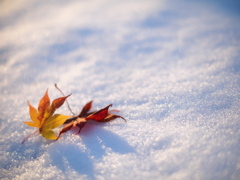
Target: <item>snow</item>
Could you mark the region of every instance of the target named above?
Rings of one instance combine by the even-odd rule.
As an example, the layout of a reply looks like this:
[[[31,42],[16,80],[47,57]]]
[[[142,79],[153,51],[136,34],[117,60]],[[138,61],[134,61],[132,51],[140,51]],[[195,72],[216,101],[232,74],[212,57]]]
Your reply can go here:
[[[1,1],[0,6],[0,114],[0,179],[7,179],[145,179],[238,179],[240,175],[240,110],[240,73],[240,40],[239,3],[232,1],[190,1],[186,0],[174,1],[155,0],[141,1],[132,0],[126,1],[93,0],[89,1],[36,1],[21,0],[17,1]],[[119,114],[127,119],[127,123],[120,118],[106,124],[91,122],[85,126],[80,135],[74,135],[77,129],[64,133],[58,141],[45,140],[42,136],[33,135],[22,145],[21,141],[34,130],[21,122],[29,120],[27,99],[35,108],[48,87],[51,100],[62,95],[54,87],[54,82],[67,94],[72,93],[68,100],[72,109],[77,115],[85,103],[93,100],[93,108],[97,110],[113,103],[112,109],[120,110]],[[64,104],[57,112],[67,115],[71,114]],[[55,129],[56,135],[60,129]]]

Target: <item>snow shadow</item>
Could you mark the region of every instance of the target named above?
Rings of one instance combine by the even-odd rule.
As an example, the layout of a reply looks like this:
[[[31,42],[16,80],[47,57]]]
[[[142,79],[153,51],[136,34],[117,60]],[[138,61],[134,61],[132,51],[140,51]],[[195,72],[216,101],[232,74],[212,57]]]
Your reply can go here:
[[[107,149],[113,152],[121,154],[125,154],[132,153],[136,152],[134,148],[127,143],[129,142],[126,141],[120,136],[114,133],[103,128],[104,124],[101,124],[93,122],[86,125],[86,128],[83,129],[81,136],[83,142],[89,150],[91,155],[95,157],[96,158],[102,158],[106,153]],[[118,128],[122,128],[121,126]]]
[[[173,136],[172,135],[164,137],[158,141],[153,145],[153,149],[158,150],[164,150],[171,146],[173,140]]]
[[[77,145],[71,144],[59,144],[57,148],[55,147],[50,148],[49,150],[49,154],[52,161],[52,165],[56,166],[59,169],[63,172],[67,174],[68,172],[68,167],[72,168],[72,169],[80,174],[84,174],[88,175],[91,179],[94,177],[93,168],[93,164],[86,153],[82,152]]]
[[[21,144],[21,141],[15,141],[14,139],[10,139],[10,138],[0,142],[0,151],[6,151],[7,153],[3,156],[2,157],[0,165],[0,169],[10,169],[21,166],[26,162],[30,161],[35,160],[44,154],[44,146],[40,140],[39,142],[39,138],[35,138],[38,139],[38,140],[30,142],[26,142],[23,144]],[[12,159],[10,162],[9,159]]]
[[[57,147],[52,146],[49,150],[49,154],[51,159],[51,163],[63,172],[68,173],[69,167],[73,169],[80,174],[85,174],[91,179],[95,179],[94,164],[99,159],[100,159],[109,152],[113,152],[121,154],[134,153],[135,149],[128,144],[125,140],[118,135],[114,133],[103,128],[103,124],[88,123],[83,129],[80,134],[76,136],[77,139],[79,135],[79,142],[82,142],[86,146],[86,150],[82,150],[77,144],[57,144]],[[74,134],[76,129],[74,129],[70,132]],[[63,136],[60,138],[64,138],[64,134]]]

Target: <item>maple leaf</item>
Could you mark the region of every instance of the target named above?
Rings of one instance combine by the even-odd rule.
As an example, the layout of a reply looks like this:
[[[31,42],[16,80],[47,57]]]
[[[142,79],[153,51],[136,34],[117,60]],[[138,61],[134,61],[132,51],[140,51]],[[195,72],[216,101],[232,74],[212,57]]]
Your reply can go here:
[[[68,131],[72,128],[77,126],[79,129],[78,133],[76,133],[76,135],[80,133],[82,128],[84,127],[87,122],[87,121],[92,120],[99,122],[106,122],[111,121],[117,118],[121,118],[125,120],[126,121],[124,117],[114,114],[112,114],[111,111],[108,110],[111,105],[112,107],[112,104],[109,105],[97,111],[92,112],[88,112],[91,110],[92,105],[92,101],[91,101],[85,105],[79,115],[75,117],[72,117],[68,119],[64,122],[64,124],[68,124],[64,126],[60,132],[58,138],[56,139],[59,139],[62,133],[64,133]],[[112,111],[116,111],[118,110],[114,110]]]
[[[39,135],[40,133],[44,138],[49,139],[56,139],[57,137],[52,130],[53,129],[59,127],[69,118],[73,116],[68,116],[60,114],[54,114],[54,113],[58,108],[62,106],[65,101],[71,94],[67,96],[61,97],[58,98],[53,100],[53,101],[50,106],[50,99],[48,95],[48,89],[47,89],[45,94],[41,99],[38,106],[38,109],[36,109],[28,102],[30,118],[31,118],[32,122],[23,122],[27,125],[31,127],[35,127],[39,129],[38,130],[34,132],[24,139],[22,143],[29,137],[36,132],[39,131]]]

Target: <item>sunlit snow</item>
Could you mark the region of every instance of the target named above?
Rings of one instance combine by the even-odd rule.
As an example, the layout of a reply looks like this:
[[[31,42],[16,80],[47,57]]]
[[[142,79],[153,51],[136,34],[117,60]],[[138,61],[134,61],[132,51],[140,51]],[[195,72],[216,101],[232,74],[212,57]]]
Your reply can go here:
[[[238,179],[240,175],[240,23],[239,3],[232,1],[197,1],[181,0],[177,1],[151,0],[123,0],[56,1],[44,1],[14,0],[0,2],[0,170],[0,179],[32,179],[134,179],[139,180],[154,179]],[[86,103],[92,100],[94,111],[113,103],[111,108],[120,110],[120,115],[126,118],[127,122],[119,119],[103,124],[92,122],[86,125],[79,136],[74,135],[77,129],[67,132],[57,141],[51,141],[35,134],[22,144],[22,140],[35,130],[22,122],[30,120],[27,103],[28,99],[35,108],[48,87],[50,99],[54,99],[62,95],[54,88],[54,82],[67,94],[72,93],[68,100],[73,111],[77,114]],[[67,115],[71,114],[65,104],[57,112]],[[56,135],[60,129],[55,129]]]

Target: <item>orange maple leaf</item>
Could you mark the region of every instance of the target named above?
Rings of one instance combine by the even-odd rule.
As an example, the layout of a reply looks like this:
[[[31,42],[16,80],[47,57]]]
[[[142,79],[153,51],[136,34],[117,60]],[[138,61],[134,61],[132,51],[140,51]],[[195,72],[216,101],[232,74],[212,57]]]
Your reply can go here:
[[[60,114],[54,114],[54,113],[58,108],[62,106],[65,101],[71,94],[67,96],[61,97],[54,100],[53,101],[51,105],[50,104],[50,99],[48,95],[48,89],[47,89],[45,94],[41,99],[38,106],[38,110],[31,106],[29,102],[28,102],[30,118],[31,118],[32,122],[23,122],[27,125],[31,127],[35,127],[39,129],[24,139],[22,143],[29,137],[36,132],[39,131],[39,135],[40,133],[44,138],[49,139],[57,139],[57,137],[52,130],[53,129],[59,127],[69,118],[73,116],[68,116]]]

